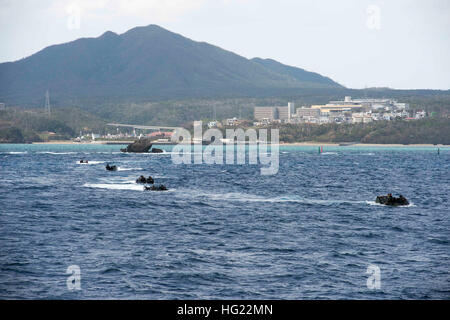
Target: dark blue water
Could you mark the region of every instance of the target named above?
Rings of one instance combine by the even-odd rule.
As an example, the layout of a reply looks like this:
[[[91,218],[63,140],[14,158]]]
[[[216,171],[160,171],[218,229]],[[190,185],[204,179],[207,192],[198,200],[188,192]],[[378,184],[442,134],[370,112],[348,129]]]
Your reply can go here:
[[[320,156],[316,147],[280,147],[280,172],[273,176],[261,176],[258,165],[174,165],[169,154],[120,154],[118,146],[73,145],[0,145],[0,298],[31,298],[94,299],[98,298],[143,299],[341,299],[450,299],[450,227],[448,206],[450,191],[450,149],[442,148],[439,156],[434,148],[373,148],[327,147]],[[373,204],[377,194],[401,193],[412,202],[412,206],[393,208]],[[150,175],[171,189],[166,192],[145,192],[133,182],[140,174]],[[81,270],[81,291],[68,291],[66,268],[77,264]],[[368,265],[377,265],[381,271],[381,289],[370,289],[366,286]],[[104,162],[119,165],[120,172],[106,172]],[[88,165],[76,164],[82,158],[90,160]]]

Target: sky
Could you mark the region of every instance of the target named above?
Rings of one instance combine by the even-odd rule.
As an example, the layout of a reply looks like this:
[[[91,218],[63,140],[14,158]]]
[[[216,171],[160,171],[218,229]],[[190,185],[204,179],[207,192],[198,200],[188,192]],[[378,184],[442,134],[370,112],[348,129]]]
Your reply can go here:
[[[322,74],[349,88],[388,87],[399,89],[450,89],[450,1],[446,0],[231,0],[22,0],[0,0],[0,62],[13,61],[26,57],[50,45],[67,42],[83,37],[98,37],[106,31],[112,31],[120,34],[134,27],[155,24],[194,40],[207,42],[249,58],[257,57],[274,59],[280,62]]]

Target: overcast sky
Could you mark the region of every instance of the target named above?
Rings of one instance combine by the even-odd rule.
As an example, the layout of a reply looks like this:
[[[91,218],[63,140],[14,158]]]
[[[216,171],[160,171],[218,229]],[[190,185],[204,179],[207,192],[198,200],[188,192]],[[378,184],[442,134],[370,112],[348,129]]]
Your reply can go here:
[[[56,0],[0,0],[0,62],[13,61],[30,55],[52,44],[67,42],[82,37],[96,37],[108,30],[120,33],[139,25],[156,24],[194,40],[208,42],[249,58],[255,57],[272,58],[286,64],[296,66],[325,75],[350,88],[378,87],[383,86],[400,89],[415,88],[450,89],[450,0],[444,0],[302,0]]]

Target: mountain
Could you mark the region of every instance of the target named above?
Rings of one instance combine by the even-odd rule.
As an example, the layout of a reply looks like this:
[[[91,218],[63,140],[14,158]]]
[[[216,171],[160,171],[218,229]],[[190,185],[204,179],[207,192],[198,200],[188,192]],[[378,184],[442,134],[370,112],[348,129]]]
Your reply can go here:
[[[338,87],[342,87],[329,78],[313,72],[309,72],[303,69],[295,67],[285,65],[272,59],[253,58],[252,61],[261,65],[277,73],[286,75],[291,77],[295,79],[299,82],[301,86],[308,88],[311,87],[323,88]]]
[[[136,27],[120,35],[109,31],[96,38],[83,38],[67,43],[50,46],[27,58],[17,61],[0,64],[0,100],[8,103],[41,104],[46,90],[50,90],[53,99],[61,103],[76,100],[96,99],[113,101],[118,98],[129,100],[210,97],[218,97],[242,95],[258,97],[261,93],[310,88],[344,88],[330,79],[298,68],[287,66],[273,60],[256,58],[251,60],[207,43],[194,41],[155,25],[150,25],[145,27]]]

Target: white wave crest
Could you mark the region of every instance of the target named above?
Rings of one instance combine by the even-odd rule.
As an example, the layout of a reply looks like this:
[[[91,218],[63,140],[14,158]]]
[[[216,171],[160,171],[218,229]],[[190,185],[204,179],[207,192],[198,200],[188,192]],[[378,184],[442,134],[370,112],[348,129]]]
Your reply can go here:
[[[375,206],[380,206],[387,207],[386,205],[378,203],[374,201],[366,201],[364,202],[368,204],[368,205]],[[416,205],[410,202],[408,205],[399,206],[395,206],[399,208],[416,207]]]
[[[355,204],[364,204],[366,201],[361,201],[333,199],[313,199],[303,198],[296,196],[286,196],[267,198],[267,197],[249,194],[237,193],[213,193],[201,192],[193,195],[192,193],[186,192],[186,190],[180,190],[182,194],[186,194],[190,197],[206,197],[212,200],[223,201],[252,202],[266,202],[275,203],[290,202],[294,203],[315,204],[327,205],[334,204],[340,204],[344,203]]]
[[[38,154],[43,154],[60,155],[64,155],[77,154],[77,152],[53,152],[47,151],[44,151],[40,152],[35,152]]]
[[[336,155],[339,153],[335,152],[324,152],[320,154],[324,155]]]
[[[81,163],[78,161],[77,160],[77,164],[84,165],[99,164],[104,163],[104,161],[88,161],[88,163]]]
[[[19,151],[21,152],[17,151],[13,151],[9,152],[0,152],[3,154],[8,154],[15,155],[22,154],[26,154],[29,152],[25,151]]]
[[[118,171],[136,171],[145,170],[142,168],[126,168],[118,167]]]
[[[132,184],[125,184],[121,183],[111,184],[104,184],[102,183],[98,184],[86,183],[82,186],[90,188],[96,188],[114,190],[126,190],[143,191],[144,189],[143,185],[138,185],[134,183]]]
[[[139,184],[133,183],[99,183],[95,184],[91,183],[86,183],[82,186],[90,188],[95,188],[113,190],[123,190],[140,191],[144,191],[144,186]],[[162,194],[176,191],[176,189],[171,188],[163,192],[157,192]]]

